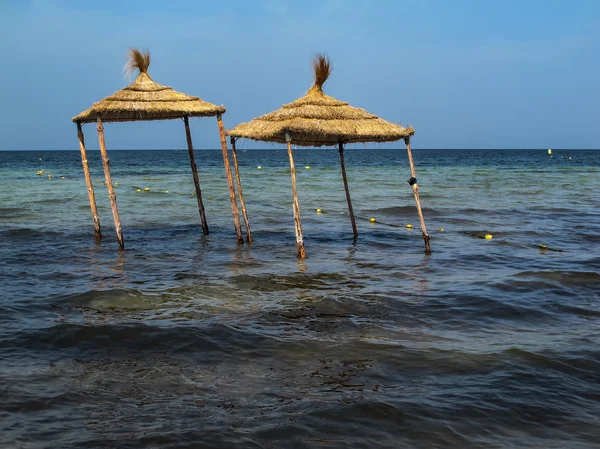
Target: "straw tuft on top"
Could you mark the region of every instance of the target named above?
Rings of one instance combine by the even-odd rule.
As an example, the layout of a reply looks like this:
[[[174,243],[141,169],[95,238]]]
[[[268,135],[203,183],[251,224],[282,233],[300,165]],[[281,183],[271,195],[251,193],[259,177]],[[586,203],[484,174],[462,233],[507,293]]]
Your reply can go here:
[[[182,118],[186,116],[191,117],[216,116],[226,111],[225,106],[218,106],[204,101],[198,97],[175,91],[171,87],[162,85],[154,81],[147,72],[151,60],[150,53],[146,50],[142,52],[132,48],[129,52],[129,59],[126,65],[126,70],[130,73],[136,70],[140,72],[136,79],[132,84],[94,104],[87,110],[81,113],[72,119],[75,123],[83,123],[94,122],[99,119],[105,122],[117,122],[163,120]]]
[[[226,133],[235,138],[246,138],[259,141],[285,143],[288,134],[295,145],[316,147],[361,142],[385,142],[396,141],[414,134],[414,129],[410,126],[406,128],[386,121],[362,109],[350,106],[347,102],[340,101],[324,93],[322,87],[331,72],[331,65],[327,55],[320,55],[315,58],[313,65],[315,78],[314,83],[305,96],[285,105],[280,109],[258,117],[247,123],[242,123]]]
[[[141,73],[147,73],[149,66],[151,62],[151,57],[149,52],[146,48],[142,54],[138,49],[132,48],[129,51],[129,59],[126,64],[125,69],[126,73],[130,74],[137,70]]]
[[[313,61],[313,66],[315,78],[314,83],[313,89],[317,90],[322,92],[322,87],[323,85],[330,75],[332,70],[330,62],[328,56],[324,54],[320,54],[322,55],[317,55]]]

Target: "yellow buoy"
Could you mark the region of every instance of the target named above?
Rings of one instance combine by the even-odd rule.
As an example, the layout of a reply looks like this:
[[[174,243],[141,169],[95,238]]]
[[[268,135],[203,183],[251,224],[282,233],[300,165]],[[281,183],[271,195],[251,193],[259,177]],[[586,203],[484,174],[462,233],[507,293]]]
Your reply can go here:
[[[550,149],[548,149],[548,154],[551,155],[552,154],[552,150]]]
[[[437,229],[439,230],[437,231],[444,232],[444,228],[439,227],[441,228]]]
[[[136,192],[141,192],[141,189],[136,189]]]
[[[316,209],[316,213],[319,214],[323,213],[322,212],[322,210],[320,209]]]
[[[262,165],[261,167],[260,165],[256,168],[260,170],[261,168],[262,170]]]
[[[308,166],[305,166],[305,169],[310,169],[310,166],[306,165]]]
[[[168,193],[170,191],[166,190],[165,189],[165,193]]]
[[[61,179],[65,179],[65,176],[61,176]]]
[[[406,227],[408,229],[412,229],[413,227],[413,225],[411,224],[407,224]]]
[[[541,249],[548,249],[548,246],[544,244],[540,244],[539,247]]]
[[[493,238],[493,235],[489,234],[486,234],[485,237],[485,239],[489,239],[488,240]]]
[[[37,175],[39,176],[43,174],[44,170],[43,169],[39,171],[37,171]]]
[[[370,218],[370,222],[372,223],[376,223],[376,219],[374,218]]]
[[[52,179],[52,175],[48,175],[48,179]]]
[[[113,185],[118,186],[118,182],[114,182],[116,183]]]
[[[145,190],[143,191],[148,191],[151,189],[147,187],[143,189]]]

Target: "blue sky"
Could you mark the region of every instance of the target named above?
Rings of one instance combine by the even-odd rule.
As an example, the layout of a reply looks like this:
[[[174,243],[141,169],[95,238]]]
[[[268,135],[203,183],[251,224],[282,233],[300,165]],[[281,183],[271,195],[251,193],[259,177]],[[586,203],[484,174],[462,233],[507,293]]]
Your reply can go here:
[[[149,72],[156,81],[229,108],[223,119],[228,128],[274,109],[304,94],[312,82],[311,59],[318,52],[327,52],[334,65],[325,92],[391,121],[414,125],[417,133],[413,141],[414,148],[600,148],[600,3],[596,0],[240,0],[203,1],[181,0],[157,1],[3,0],[0,4],[0,50],[3,56],[0,74],[0,149],[78,149],[72,116],[129,83],[123,72],[126,50],[132,46],[147,47],[154,57]],[[179,121],[106,125],[108,149],[155,148],[186,148],[183,124]],[[191,120],[195,148],[217,148],[219,144],[216,120],[211,118]],[[93,124],[84,126],[89,148],[98,148]],[[258,143],[246,142],[241,148],[265,147]]]

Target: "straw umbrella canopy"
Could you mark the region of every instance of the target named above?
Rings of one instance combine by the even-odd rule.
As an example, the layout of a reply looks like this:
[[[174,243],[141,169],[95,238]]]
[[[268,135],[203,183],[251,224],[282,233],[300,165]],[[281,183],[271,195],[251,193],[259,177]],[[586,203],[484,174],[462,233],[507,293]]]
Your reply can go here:
[[[408,149],[412,168],[412,156],[409,142],[411,137],[415,132],[412,127],[406,127],[386,121],[373,114],[327,95],[323,91],[323,85],[331,73],[331,65],[326,55],[318,55],[313,62],[314,76],[314,84],[304,96],[290,103],[286,104],[280,109],[258,117],[249,122],[240,124],[227,132],[232,141],[232,148],[235,155],[235,139],[242,138],[269,142],[286,143],[291,166],[292,188],[294,199],[294,213],[298,253],[299,257],[304,258],[305,254],[296,189],[295,172],[291,144],[310,147],[336,146],[339,150],[342,173],[354,236],[358,236],[345,170],[343,151],[345,145],[349,143],[366,142],[390,142],[404,139]],[[415,193],[418,209],[421,216],[417,185],[413,167],[413,175],[409,181]],[[426,250],[429,250],[429,238],[422,220],[422,228],[426,242]]]
[[[97,237],[101,236],[100,228],[86,155],[82,126],[86,123],[96,122],[102,156],[104,171],[120,246],[124,247],[122,232],[115,194],[110,178],[110,166],[106,151],[103,122],[121,122],[184,119],[188,149],[203,230],[205,234],[209,233],[207,225],[189,125],[188,117],[217,117],[224,162],[229,186],[233,217],[238,241],[243,242],[235,192],[231,172],[222,120],[222,115],[227,110],[223,105],[218,106],[207,102],[196,96],[192,96],[176,91],[170,87],[155,82],[148,73],[151,58],[148,51],[142,52],[131,48],[126,68],[129,73],[137,70],[139,74],[132,84],[96,103],[72,119],[77,125],[83,164]]]

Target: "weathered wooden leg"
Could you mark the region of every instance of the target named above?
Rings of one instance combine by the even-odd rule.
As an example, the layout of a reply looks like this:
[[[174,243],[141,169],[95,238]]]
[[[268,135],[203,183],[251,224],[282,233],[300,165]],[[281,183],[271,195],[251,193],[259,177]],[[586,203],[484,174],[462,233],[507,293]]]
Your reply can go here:
[[[230,141],[232,150],[234,165],[235,174],[237,183],[238,191],[243,217],[245,222],[246,230],[246,239],[249,243],[252,242],[252,237],[248,218],[244,200],[238,163],[235,142],[235,138],[231,136]]]
[[[238,243],[243,243],[244,240],[242,234],[236,197],[235,192],[235,187],[233,181],[230,162],[229,161],[225,132],[221,114],[220,113],[217,117],[219,131],[223,157],[229,190],[229,194],[231,203],[235,230]]]
[[[411,177],[408,182],[412,189],[414,194],[422,231],[424,243],[425,243],[425,251],[428,255],[431,252],[430,247],[430,238],[427,232],[419,198],[418,187],[415,168],[410,145],[410,137],[404,138],[407,149],[408,155],[411,171]]]
[[[190,129],[189,124],[188,116],[184,116],[184,120],[188,150],[195,188],[197,201],[199,210],[203,232],[205,235],[209,235],[209,229],[207,223],[202,197],[202,193],[200,187],[199,179],[194,153]]]
[[[121,223],[120,220],[114,188],[112,184],[110,170],[110,163],[106,149],[104,133],[104,126],[99,118],[97,121],[97,129],[99,141],[99,145],[102,158],[103,167],[113,215],[118,242],[121,249],[124,249],[124,242]]]
[[[298,200],[296,184],[296,174],[293,157],[291,143],[291,139],[289,135],[286,135],[288,153],[289,157],[291,173],[293,200],[293,208],[295,225],[296,241],[298,257],[301,259],[305,259],[306,255],[302,232],[299,204]]]
[[[340,160],[342,173],[346,196],[352,225],[354,238],[358,238],[358,233],[354,214],[350,195],[345,167],[343,151],[344,151],[343,142],[339,142],[339,148]]]
[[[95,195],[88,164],[87,155],[82,127],[81,123],[77,122],[77,126],[78,136],[83,168],[88,194],[94,225],[96,238],[99,239],[102,237],[100,223],[95,200]]]

